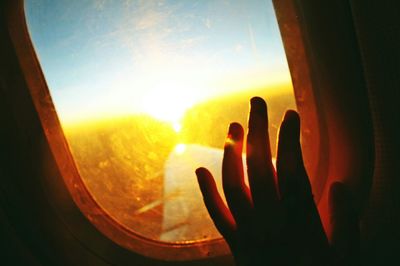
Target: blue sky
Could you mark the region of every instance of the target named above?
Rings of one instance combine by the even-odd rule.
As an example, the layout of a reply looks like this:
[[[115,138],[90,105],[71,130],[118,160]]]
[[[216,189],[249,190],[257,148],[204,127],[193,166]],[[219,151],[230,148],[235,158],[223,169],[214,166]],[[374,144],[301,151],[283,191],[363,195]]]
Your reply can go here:
[[[245,1],[211,0],[196,1],[190,0],[160,1],[144,0],[25,0],[25,8],[29,30],[59,115],[64,122],[82,119],[89,117],[103,117],[118,114],[147,112],[157,118],[170,121],[178,120],[184,111],[195,103],[217,95],[231,93],[245,89],[267,86],[274,83],[288,82],[290,79],[274,11],[270,0],[249,0]]]

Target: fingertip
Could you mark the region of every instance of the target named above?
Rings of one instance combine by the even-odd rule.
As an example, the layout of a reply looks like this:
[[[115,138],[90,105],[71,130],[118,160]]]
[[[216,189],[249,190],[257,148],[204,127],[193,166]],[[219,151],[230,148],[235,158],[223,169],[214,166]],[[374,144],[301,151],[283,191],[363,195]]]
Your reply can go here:
[[[252,97],[250,100],[251,105],[256,104],[264,104],[265,106],[265,102],[263,98],[258,96],[254,96],[256,97]]]
[[[260,97],[253,97],[250,101],[250,110],[248,120],[248,132],[249,136],[253,136],[256,138],[248,138],[248,142],[256,141],[257,137],[264,137],[266,133],[267,135],[268,129],[268,118],[267,105],[265,101]]]
[[[242,140],[244,135],[244,130],[242,126],[239,123],[235,122],[234,122],[229,125],[228,134],[228,138],[233,140],[236,141]]]
[[[196,175],[200,175],[207,171],[207,169],[203,167],[200,167],[195,170]]]
[[[215,182],[212,175],[209,171],[209,170],[203,167],[199,167],[201,168],[197,168],[195,172],[197,176],[197,179],[199,187],[204,199],[207,200],[213,192],[213,190],[215,186]]]
[[[285,112],[284,118],[283,120],[296,122],[299,123],[300,123],[300,118],[299,114],[294,110],[290,109]]]
[[[211,174],[207,169],[203,167],[200,167],[196,169],[195,172],[199,183],[203,183],[205,180],[206,182],[207,176],[211,175]]]
[[[300,117],[298,113],[296,111],[292,110],[287,110],[282,121],[282,126],[289,128],[287,129],[297,133],[300,131]]]
[[[284,116],[279,129],[279,133],[278,140],[282,142],[284,144],[293,144],[299,140],[300,136],[300,118],[297,112],[293,110],[287,110]]]
[[[254,112],[263,114],[267,112],[267,105],[263,98],[257,96],[250,99],[250,112]]]

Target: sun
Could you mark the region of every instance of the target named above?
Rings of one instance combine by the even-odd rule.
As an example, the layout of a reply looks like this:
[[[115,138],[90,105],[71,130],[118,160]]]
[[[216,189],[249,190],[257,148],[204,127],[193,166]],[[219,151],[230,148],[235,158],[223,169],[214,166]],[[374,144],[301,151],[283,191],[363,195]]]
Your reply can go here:
[[[196,91],[189,86],[186,87],[181,84],[175,83],[170,83],[168,84],[164,84],[151,89],[143,98],[141,108],[143,112],[157,119],[171,123],[175,131],[180,132],[180,123],[186,111],[191,108],[194,104],[200,100]]]

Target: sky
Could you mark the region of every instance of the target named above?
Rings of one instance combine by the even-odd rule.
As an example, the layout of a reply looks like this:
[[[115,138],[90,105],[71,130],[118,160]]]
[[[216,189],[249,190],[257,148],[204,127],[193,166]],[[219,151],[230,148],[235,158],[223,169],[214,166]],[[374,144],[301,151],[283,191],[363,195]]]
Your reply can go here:
[[[107,117],[116,115],[145,113],[161,120],[175,122],[181,119],[184,112],[194,104],[219,95],[230,94],[246,89],[267,87],[273,84],[291,82],[280,35],[271,0],[174,0],[25,0],[25,10],[29,31],[46,79],[52,98],[61,121],[66,123],[94,117]]]

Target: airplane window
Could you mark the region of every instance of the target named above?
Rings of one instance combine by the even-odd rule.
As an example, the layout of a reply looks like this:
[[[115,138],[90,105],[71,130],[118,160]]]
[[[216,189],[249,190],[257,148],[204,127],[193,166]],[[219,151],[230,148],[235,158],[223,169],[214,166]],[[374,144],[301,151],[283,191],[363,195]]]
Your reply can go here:
[[[234,120],[246,125],[249,98],[258,95],[268,100],[272,149],[275,157],[276,133],[285,110],[296,108],[291,80],[271,0],[234,1],[222,0],[188,1],[148,0],[58,0],[25,0],[25,9],[29,31],[50,91],[51,96],[72,154],[82,179],[95,200],[110,217],[128,229],[148,239],[170,243],[187,243],[220,238],[203,204],[194,172],[197,167],[204,166],[212,170],[217,179],[221,191],[220,173],[223,145],[229,123]]]

